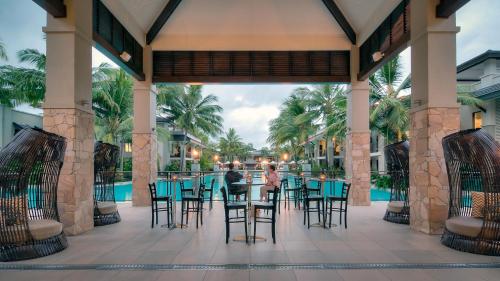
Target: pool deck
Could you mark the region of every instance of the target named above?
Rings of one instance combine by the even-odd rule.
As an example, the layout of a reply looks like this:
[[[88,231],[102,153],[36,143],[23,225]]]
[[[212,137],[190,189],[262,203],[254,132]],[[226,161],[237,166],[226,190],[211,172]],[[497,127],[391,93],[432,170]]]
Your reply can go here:
[[[389,223],[382,220],[386,202],[375,202],[369,207],[349,207],[349,228],[337,227],[326,229],[315,227],[308,229],[302,223],[302,212],[294,209],[286,210],[282,209],[277,221],[277,243],[258,241],[255,245],[232,241],[225,245],[224,213],[222,203],[216,202],[212,211],[205,210],[204,225],[197,229],[191,219],[188,229],[150,228],[150,207],[133,207],[128,203],[118,204],[123,221],[118,224],[96,228],[82,235],[69,238],[69,247],[61,253],[39,259],[7,264],[12,265],[63,265],[96,265],[87,269],[43,270],[0,270],[0,280],[142,280],[239,280],[314,280],[419,280],[500,280],[500,268],[459,268],[423,269],[420,264],[431,264],[436,265],[481,263],[493,267],[493,263],[500,263],[500,257],[483,256],[459,252],[440,245],[440,236],[432,236],[411,231],[408,226]],[[193,269],[163,270],[124,270],[124,264],[153,264],[160,265],[185,264],[194,265]],[[339,265],[337,269],[301,269],[295,266],[304,265]],[[256,233],[270,239],[270,225],[258,224]],[[232,225],[231,238],[243,232],[243,224]],[[235,265],[234,269],[202,267],[215,264],[220,265]],[[362,266],[373,266],[374,262],[389,267],[367,269]],[[98,265],[119,265],[116,269],[100,269]],[[285,265],[289,267],[265,269],[263,265]],[[356,264],[363,269],[345,269]],[[256,268],[244,268],[249,264],[256,264]],[[405,269],[397,268],[405,265],[410,268]]]

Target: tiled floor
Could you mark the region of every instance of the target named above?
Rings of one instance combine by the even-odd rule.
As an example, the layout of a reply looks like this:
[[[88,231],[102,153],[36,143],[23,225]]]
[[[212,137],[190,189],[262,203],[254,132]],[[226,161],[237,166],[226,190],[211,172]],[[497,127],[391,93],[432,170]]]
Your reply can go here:
[[[500,263],[500,258],[463,253],[449,249],[441,245],[438,236],[431,236],[411,231],[408,226],[387,223],[381,219],[385,209],[385,203],[378,202],[369,207],[351,207],[349,214],[349,228],[338,227],[327,229],[314,227],[307,229],[302,223],[302,213],[297,210],[283,210],[278,217],[277,244],[270,241],[253,244],[232,241],[226,246],[224,239],[223,207],[218,202],[212,211],[206,210],[204,225],[197,230],[192,220],[187,229],[170,230],[162,228],[150,229],[150,209],[133,207],[128,204],[120,204],[119,209],[123,220],[119,224],[97,228],[80,236],[69,237],[69,248],[55,255],[35,260],[20,262],[30,264],[237,264],[352,263]],[[138,271],[95,271],[91,270],[71,271],[0,271],[0,280],[181,280],[362,280],[500,280],[500,269],[407,269],[319,270],[260,270],[226,270]],[[270,225],[258,224],[257,233],[270,239]],[[243,233],[243,225],[232,225],[231,236]]]

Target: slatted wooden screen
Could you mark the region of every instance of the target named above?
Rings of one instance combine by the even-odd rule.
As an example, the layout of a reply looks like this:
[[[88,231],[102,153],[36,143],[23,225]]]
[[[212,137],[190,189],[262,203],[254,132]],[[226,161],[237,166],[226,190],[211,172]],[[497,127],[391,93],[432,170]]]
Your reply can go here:
[[[254,82],[350,82],[350,51],[154,51],[153,82],[195,83]]]

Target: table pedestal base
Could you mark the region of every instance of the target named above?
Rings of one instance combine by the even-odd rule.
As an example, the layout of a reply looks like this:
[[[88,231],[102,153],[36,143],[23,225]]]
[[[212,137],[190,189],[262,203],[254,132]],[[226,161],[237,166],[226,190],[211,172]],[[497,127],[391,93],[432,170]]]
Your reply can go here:
[[[246,242],[245,235],[236,235],[233,239],[233,241]],[[264,237],[256,235],[255,238],[256,241],[266,241],[268,240]],[[253,241],[254,237],[253,235],[249,235],[248,237],[248,241],[251,242]]]

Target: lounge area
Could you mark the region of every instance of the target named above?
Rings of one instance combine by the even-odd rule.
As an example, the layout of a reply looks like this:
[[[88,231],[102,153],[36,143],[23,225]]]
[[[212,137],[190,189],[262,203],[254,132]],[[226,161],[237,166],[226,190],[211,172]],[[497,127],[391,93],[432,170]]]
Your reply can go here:
[[[439,265],[475,263],[500,263],[500,257],[483,256],[460,252],[441,245],[439,235],[432,236],[412,231],[407,226],[383,221],[386,203],[375,203],[368,207],[352,207],[349,214],[350,224],[348,229],[337,227],[327,230],[317,227],[309,229],[303,225],[302,211],[282,209],[277,221],[277,240],[275,245],[270,240],[270,226],[259,226],[258,234],[267,237],[268,241],[259,241],[255,244],[235,241],[225,244],[224,221],[224,210],[221,202],[215,202],[212,210],[205,213],[203,226],[197,229],[193,221],[188,228],[172,230],[158,227],[151,229],[149,223],[150,207],[132,207],[130,203],[120,203],[118,207],[123,219],[121,223],[96,228],[88,233],[68,238],[70,246],[63,252],[36,260],[36,264],[61,266],[82,265],[97,269],[107,264],[113,264],[117,268],[91,272],[68,268],[62,271],[52,271],[2,272],[2,277],[7,276],[17,280],[23,280],[38,276],[43,280],[64,280],[92,275],[93,280],[112,280],[117,277],[133,280],[141,279],[162,280],[168,277],[177,277],[187,280],[210,280],[217,277],[227,281],[237,275],[239,280],[259,280],[263,273],[271,274],[277,280],[386,280],[462,280],[498,280],[498,271],[494,269],[456,269],[451,272],[449,267],[438,269]],[[154,265],[164,265],[167,269],[171,265],[193,265],[197,270],[173,270],[159,271],[153,270],[121,271],[135,264],[149,265],[154,269]],[[241,269],[236,264],[268,264],[293,266],[288,270],[276,271]],[[337,270],[311,269],[307,270],[293,269],[294,264],[331,264],[346,265]],[[236,269],[227,271],[209,269],[208,265],[234,265]],[[369,264],[394,264],[386,269],[368,270]],[[232,230],[232,234],[244,234],[243,224],[235,224]],[[33,265],[34,260],[8,264],[12,266]],[[355,264],[365,269],[359,271],[349,270],[348,265]],[[422,272],[422,265],[429,265],[437,268]],[[166,223],[166,215],[160,217],[160,225]]]

